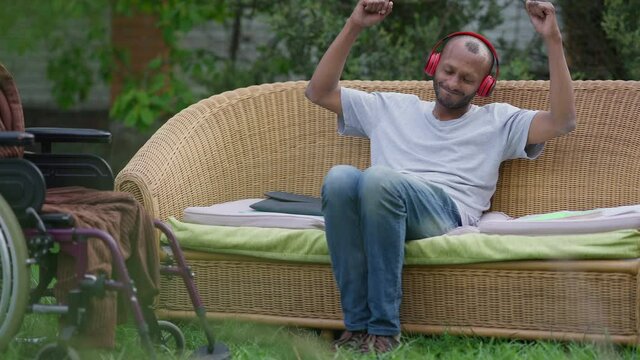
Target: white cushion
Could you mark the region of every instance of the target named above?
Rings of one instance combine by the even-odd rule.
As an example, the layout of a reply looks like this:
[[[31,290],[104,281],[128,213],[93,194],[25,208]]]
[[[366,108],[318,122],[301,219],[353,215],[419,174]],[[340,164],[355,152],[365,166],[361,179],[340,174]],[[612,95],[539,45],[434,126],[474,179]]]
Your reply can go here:
[[[490,212],[483,215],[478,223],[480,233],[495,234],[536,235],[571,234],[581,234],[605,232],[623,229],[640,229],[640,204],[608,208],[604,208],[582,211],[563,211],[541,214],[529,215],[513,219],[502,213]]]
[[[541,214],[528,215],[518,218],[512,218],[501,212],[490,212],[483,214],[478,223],[477,228],[471,227],[457,228],[452,230],[448,235],[458,235],[470,232],[477,232],[489,234],[536,235],[584,234],[613,231],[623,229],[640,229],[640,205],[632,205],[581,211],[563,211]],[[257,211],[249,206],[264,199],[255,199],[246,199],[218,204],[206,207],[189,207],[184,210],[183,222],[208,225],[301,229],[325,229],[324,217],[320,216],[304,215]]]
[[[273,228],[306,229],[319,229],[324,230],[324,218],[320,216],[291,214],[259,211],[250,208],[250,205],[264,199],[244,199],[241,200],[212,205],[207,207],[189,207],[184,210],[183,217],[184,222],[208,225],[260,227]]]

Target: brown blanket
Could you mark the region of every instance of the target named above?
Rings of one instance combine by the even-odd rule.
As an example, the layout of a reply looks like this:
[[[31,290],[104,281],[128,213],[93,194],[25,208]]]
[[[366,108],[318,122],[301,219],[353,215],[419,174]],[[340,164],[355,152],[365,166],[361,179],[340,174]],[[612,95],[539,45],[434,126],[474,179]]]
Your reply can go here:
[[[159,278],[159,249],[152,220],[137,201],[128,193],[101,191],[79,187],[60,188],[48,189],[42,211],[46,213],[62,212],[72,214],[75,219],[77,227],[91,227],[106,231],[118,242],[130,275],[135,283],[141,305],[151,304],[158,292]],[[123,297],[117,302],[115,292],[107,292],[105,298],[92,298],[88,313],[88,328],[83,331],[82,338],[77,339],[84,345],[98,347],[114,347],[115,325],[130,308]],[[95,274],[102,273],[111,278],[113,273],[111,257],[107,247],[99,239],[90,239],[88,243],[88,273]],[[68,290],[73,287],[75,281],[74,258],[61,254],[58,260],[57,282],[55,290],[56,299],[63,301]]]
[[[12,76],[4,66],[0,63],[0,131],[25,131],[24,118],[19,94]],[[0,158],[22,157],[23,152],[23,148],[14,146],[2,146],[0,149]]]

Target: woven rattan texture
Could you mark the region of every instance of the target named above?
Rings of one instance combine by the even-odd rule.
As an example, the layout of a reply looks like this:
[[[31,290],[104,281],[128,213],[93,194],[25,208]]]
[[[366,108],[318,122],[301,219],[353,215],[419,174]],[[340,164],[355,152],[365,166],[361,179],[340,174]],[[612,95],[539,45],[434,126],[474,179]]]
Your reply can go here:
[[[280,263],[253,263],[248,267],[246,262],[230,261],[219,261],[215,262],[193,260],[188,261],[197,275],[196,283],[201,292],[207,295],[202,298],[208,311],[226,313],[244,313],[250,308],[251,313],[268,316],[299,317],[322,319],[341,319],[341,314],[337,290],[329,267],[322,265],[304,265]],[[180,280],[176,278],[164,278],[162,284],[161,301],[163,309],[174,310],[184,310],[190,307],[190,301]]]
[[[364,169],[369,165],[369,146],[367,140],[337,136],[335,115],[304,99],[305,82],[290,82],[249,87],[213,96],[189,107],[168,120],[139,151],[116,179],[116,188],[134,194],[154,216],[165,219],[171,215],[181,219],[184,208],[260,196],[267,191],[280,190],[318,196],[323,176],[334,164],[351,164]],[[576,267],[568,261],[558,268],[528,267],[527,263],[495,263],[480,267],[407,267],[404,272],[404,292],[401,317],[405,329],[427,333],[458,332],[507,337],[567,339],[601,339],[634,344],[638,341],[638,263],[586,261],[586,266]],[[544,154],[536,161],[517,160],[504,163],[492,207],[514,216],[564,209],[579,209],[640,203],[638,176],[640,172],[640,83],[628,81],[575,81],[578,130],[568,135],[548,142]],[[341,315],[338,296],[329,266],[271,262],[256,260],[205,259],[191,254],[190,258],[203,299],[210,314],[316,327],[339,327]],[[492,97],[478,101],[507,102],[523,108],[548,109],[549,83],[545,81],[500,81]],[[159,310],[166,316],[193,316],[183,285],[176,279],[163,279]],[[353,81],[343,85],[371,91],[395,91],[416,94],[425,100],[433,99],[432,83],[413,81]]]
[[[515,265],[513,269],[477,269],[465,267],[438,268],[420,267],[407,267],[403,274],[403,302],[401,308],[401,319],[404,327],[419,331],[434,328],[451,329],[457,327],[469,328],[510,329],[515,337],[526,337],[529,332],[541,332],[560,337],[567,332],[605,337],[617,336],[634,338],[637,334],[637,274],[620,272],[530,270]],[[338,295],[329,265],[305,265],[267,262],[217,261],[191,260],[198,288],[204,295],[203,300],[207,311],[218,315],[251,314],[254,319],[277,323],[277,319],[296,324],[291,319],[300,318],[303,324],[313,324],[313,320],[341,320],[341,315]],[[163,278],[160,298],[161,308],[167,315],[189,311],[191,306],[183,285],[178,278]]]

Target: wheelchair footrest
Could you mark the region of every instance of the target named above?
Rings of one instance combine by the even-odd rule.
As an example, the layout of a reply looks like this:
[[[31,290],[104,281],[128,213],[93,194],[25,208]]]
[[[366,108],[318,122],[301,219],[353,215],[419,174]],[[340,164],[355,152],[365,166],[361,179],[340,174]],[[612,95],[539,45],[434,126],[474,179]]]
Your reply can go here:
[[[64,305],[53,305],[37,304],[33,304],[30,309],[32,313],[47,314],[56,314],[63,315],[68,313],[69,309],[69,307]]]

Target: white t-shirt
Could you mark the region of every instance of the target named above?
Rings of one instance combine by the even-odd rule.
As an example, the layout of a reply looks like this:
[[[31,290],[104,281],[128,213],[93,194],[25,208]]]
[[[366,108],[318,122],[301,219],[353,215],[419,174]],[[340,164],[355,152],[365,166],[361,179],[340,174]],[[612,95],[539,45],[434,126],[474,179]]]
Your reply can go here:
[[[458,205],[463,225],[475,225],[481,214],[490,207],[490,200],[496,188],[500,163],[505,160],[517,158],[535,159],[542,151],[545,144],[526,145],[530,123],[537,111],[525,110],[504,103],[493,103],[481,107],[472,105],[469,111],[457,119],[442,122],[432,115],[435,103],[423,101],[414,95],[395,93],[369,93],[347,88],[341,88],[341,98],[343,114],[338,119],[338,130],[341,135],[365,137],[370,139],[372,165],[380,165],[416,176],[442,188]]]

